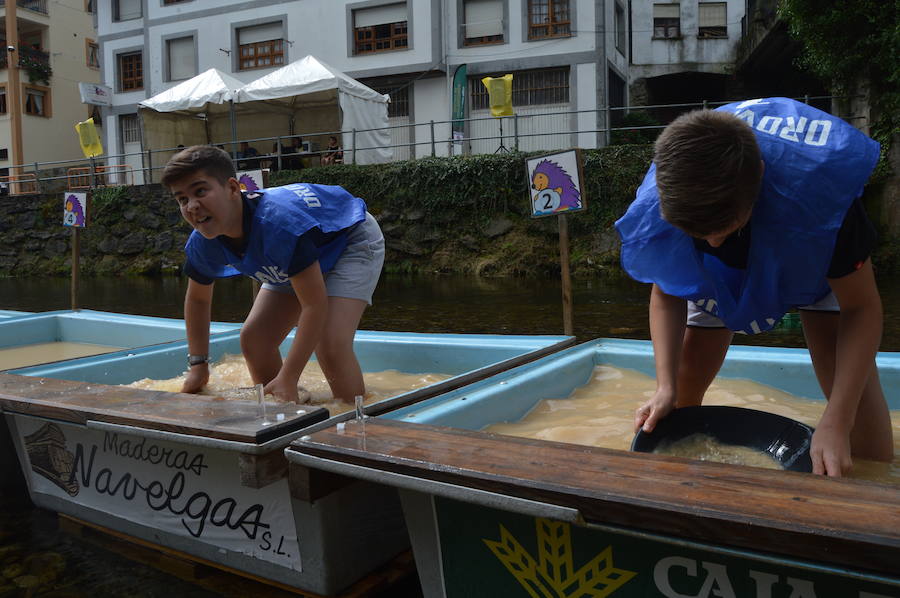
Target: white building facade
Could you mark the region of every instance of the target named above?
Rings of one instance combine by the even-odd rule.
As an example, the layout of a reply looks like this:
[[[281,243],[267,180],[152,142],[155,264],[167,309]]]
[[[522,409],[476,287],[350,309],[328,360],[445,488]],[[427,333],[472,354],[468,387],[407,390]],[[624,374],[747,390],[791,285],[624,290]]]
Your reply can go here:
[[[246,83],[310,54],[381,92],[390,94],[395,159],[471,151],[488,153],[498,147],[499,121],[491,118],[481,77],[513,73],[513,104],[517,117],[504,119],[504,145],[525,150],[596,147],[604,142],[603,128],[612,88],[615,106],[626,100],[628,75],[627,0],[109,0],[100,4],[98,27],[103,79],[114,91],[113,105],[106,118],[106,144],[109,154],[135,152],[141,147],[137,103],[214,66]],[[460,64],[468,71],[467,117],[486,119],[467,123],[465,138],[496,137],[451,144],[451,80]],[[139,169],[139,156],[130,158]]]
[[[746,14],[747,0],[710,1],[706,0],[632,0],[630,4],[631,40],[629,73],[631,90],[641,104],[677,103],[684,100],[727,95],[727,80],[733,72],[742,34],[742,20]]]

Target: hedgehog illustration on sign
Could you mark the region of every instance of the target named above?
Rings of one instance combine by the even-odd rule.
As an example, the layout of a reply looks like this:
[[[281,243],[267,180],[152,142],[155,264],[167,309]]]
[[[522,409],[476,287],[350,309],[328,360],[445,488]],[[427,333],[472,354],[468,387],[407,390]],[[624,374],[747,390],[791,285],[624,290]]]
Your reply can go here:
[[[238,181],[240,185],[242,191],[246,191],[251,192],[259,190],[259,186],[253,176],[249,173],[241,173]]]
[[[532,178],[532,188],[538,192],[533,196],[535,214],[558,212],[573,209],[578,209],[582,207],[580,193],[570,175],[556,163],[550,160],[542,160],[535,168]]]
[[[85,227],[85,215],[82,202],[76,194],[70,194],[66,197],[64,209],[64,225],[76,227]]]

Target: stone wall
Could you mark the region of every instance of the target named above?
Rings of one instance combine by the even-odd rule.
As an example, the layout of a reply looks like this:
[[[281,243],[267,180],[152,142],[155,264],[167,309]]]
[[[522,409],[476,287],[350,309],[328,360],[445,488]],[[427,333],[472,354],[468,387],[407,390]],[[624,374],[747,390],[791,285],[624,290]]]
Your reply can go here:
[[[178,271],[183,259],[182,247],[191,229],[182,220],[174,202],[158,185],[103,190],[94,195],[88,210],[88,226],[79,231],[80,267],[84,275],[132,273],[153,274]],[[54,193],[46,195],[0,196],[0,275],[14,276],[67,274],[71,268],[71,249],[74,230],[63,225],[63,193]]]
[[[430,211],[422,207],[399,207],[375,200],[368,207],[380,222],[386,238],[386,272],[458,273],[488,276],[534,276],[555,275],[559,267],[557,218],[532,219],[523,209],[501,203],[473,214],[471,207]],[[101,189],[91,200],[88,227],[79,231],[81,253],[80,272],[85,276],[104,276],[124,274],[179,274],[184,258],[182,249],[190,231],[171,196],[158,185]],[[63,226],[63,193],[29,196],[0,196],[0,276],[64,276],[70,274],[73,229]],[[623,197],[620,204],[600,195],[589,209],[610,211],[608,217],[593,217],[588,212],[570,216],[570,260],[573,276],[620,273],[618,262],[618,239],[611,223],[626,207],[629,199]],[[873,260],[882,273],[900,270],[900,206],[898,178],[892,175],[868,187],[865,199],[869,212],[882,234]],[[892,160],[895,169],[900,167],[896,148]]]

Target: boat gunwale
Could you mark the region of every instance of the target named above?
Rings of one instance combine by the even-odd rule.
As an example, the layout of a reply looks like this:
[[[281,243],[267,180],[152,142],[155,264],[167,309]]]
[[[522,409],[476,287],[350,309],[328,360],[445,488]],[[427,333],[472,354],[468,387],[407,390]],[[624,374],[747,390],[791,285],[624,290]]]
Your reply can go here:
[[[861,480],[828,478],[793,472],[780,472],[776,477],[768,470],[508,436],[433,425],[378,419],[360,425],[327,428],[295,440],[286,451],[293,472],[303,455],[456,486],[576,509],[587,524],[617,525],[662,534],[834,564],[896,576],[896,563],[900,561],[900,488]]]

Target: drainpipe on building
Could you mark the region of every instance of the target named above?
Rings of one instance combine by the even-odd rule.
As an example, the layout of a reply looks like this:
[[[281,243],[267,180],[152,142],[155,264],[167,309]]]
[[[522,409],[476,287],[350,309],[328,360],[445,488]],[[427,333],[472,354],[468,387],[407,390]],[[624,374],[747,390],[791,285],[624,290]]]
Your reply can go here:
[[[10,117],[10,136],[11,142],[10,155],[11,165],[20,165],[24,160],[22,148],[22,97],[19,78],[18,57],[18,39],[16,5],[16,0],[7,0],[5,8],[6,12],[5,18],[8,64],[8,87],[7,98]],[[14,176],[20,173],[18,168],[10,169],[10,175]],[[12,193],[13,187],[11,179],[10,189]]]

